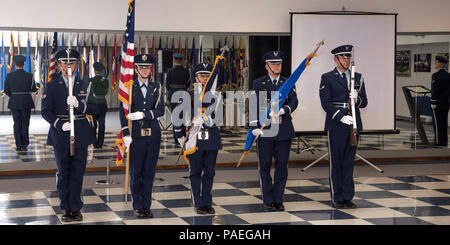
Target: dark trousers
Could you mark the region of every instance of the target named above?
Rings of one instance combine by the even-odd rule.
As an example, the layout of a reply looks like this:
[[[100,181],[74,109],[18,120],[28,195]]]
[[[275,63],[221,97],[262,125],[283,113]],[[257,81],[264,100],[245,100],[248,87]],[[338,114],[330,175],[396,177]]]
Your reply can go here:
[[[433,126],[435,134],[435,143],[439,145],[447,146],[448,142],[448,114],[449,110],[447,109],[439,109],[439,107],[437,107],[437,108],[433,110]]]
[[[98,104],[98,113],[93,117],[94,131],[95,133],[96,131],[96,141],[95,145],[96,147],[100,147],[102,146],[104,141],[105,127],[105,121],[106,113],[108,109],[106,104]],[[98,128],[98,134],[97,131],[97,126]]]
[[[203,151],[199,150],[193,154],[189,155],[189,176],[191,184],[191,195],[193,199],[193,206],[197,208],[205,206],[212,206],[212,195],[211,193],[213,185],[213,181],[215,174],[215,166],[218,153],[218,150],[213,150]]]
[[[260,137],[257,141],[257,146],[259,166],[259,171],[260,183],[262,190],[263,199],[264,203],[269,204],[275,202],[283,202],[283,199],[286,183],[288,176],[288,163],[292,139],[282,141],[270,140],[266,140]],[[274,180],[272,184],[272,178],[270,173],[272,164],[272,157],[275,159],[275,165]]]
[[[16,147],[27,147],[29,144],[29,126],[31,113],[31,109],[25,109],[21,110],[11,110],[13,118],[14,124],[13,129],[14,127],[14,135],[15,139]]]
[[[160,149],[161,137],[152,138],[148,137],[142,137],[144,138],[133,139],[130,149],[130,185],[133,203],[132,203],[134,211],[135,210],[146,208],[150,208],[151,204],[153,183]]]
[[[355,193],[353,175],[355,157],[357,146],[350,146],[350,133],[344,132],[338,132],[330,130],[328,133],[330,168],[329,176],[330,180],[330,193],[332,202],[338,202],[346,200],[352,200]]]
[[[81,194],[83,181],[83,176],[85,171],[87,155],[87,147],[75,148],[75,155],[70,157],[70,149],[68,148],[54,146],[54,152],[58,170],[56,175],[57,177],[57,186],[58,196],[60,200],[60,206],[62,210],[79,211],[83,205],[81,198]]]

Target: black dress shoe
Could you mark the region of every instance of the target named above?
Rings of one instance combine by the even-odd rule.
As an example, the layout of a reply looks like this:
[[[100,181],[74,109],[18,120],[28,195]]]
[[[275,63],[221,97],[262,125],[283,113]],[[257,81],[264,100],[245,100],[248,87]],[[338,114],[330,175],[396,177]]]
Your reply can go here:
[[[270,203],[270,204],[265,203],[264,206],[265,204],[265,209],[268,211],[274,211],[275,209],[274,203]]]
[[[71,222],[72,220],[72,214],[71,212],[67,210],[63,210],[62,212],[62,216],[61,220],[64,222]]]
[[[83,216],[80,211],[74,211],[76,212],[72,212],[71,216],[73,221],[81,221],[83,220]]]
[[[139,210],[134,210],[134,213],[137,218],[141,218],[145,217],[145,213],[144,209],[137,209]]]
[[[206,209],[207,214],[215,214],[215,209],[211,206],[207,206]]]
[[[23,146],[21,147],[21,151],[27,151],[28,150],[27,147]]]
[[[285,209],[284,205],[282,204],[284,203],[279,202],[275,202],[274,205],[273,204],[275,210],[278,211],[284,211]]]
[[[145,208],[143,209],[145,217],[153,217],[152,211],[148,208],[149,209]]]
[[[16,151],[22,151],[21,147],[16,147]]]
[[[349,200],[345,201],[345,208],[353,209],[358,207],[357,206],[357,205]]]
[[[338,201],[340,202],[333,203],[334,208],[340,209],[345,208],[345,206],[346,202],[344,201]]]
[[[206,214],[207,212],[206,206],[202,206],[204,207],[197,207],[195,208],[195,212],[198,214]]]

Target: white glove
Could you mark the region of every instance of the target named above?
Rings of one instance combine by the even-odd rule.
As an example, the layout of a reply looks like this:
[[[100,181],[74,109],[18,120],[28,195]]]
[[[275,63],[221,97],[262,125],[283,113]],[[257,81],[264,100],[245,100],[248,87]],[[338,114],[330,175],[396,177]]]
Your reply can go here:
[[[76,108],[78,107],[79,103],[76,97],[74,96],[68,96],[67,99],[67,104]]]
[[[71,127],[71,126],[70,122],[65,122],[62,126],[62,130],[65,131],[70,131]]]
[[[348,125],[352,125],[353,123],[353,118],[351,116],[347,115],[343,116],[340,120],[341,122]]]
[[[127,117],[130,120],[140,120],[144,118],[144,114],[145,113],[141,112],[137,111],[139,112],[129,113]]]
[[[260,137],[258,136],[263,135],[263,133],[261,129],[257,128],[258,129],[253,129],[252,132],[253,135],[257,137]]]
[[[431,104],[431,109],[433,109],[433,110],[437,108],[437,105],[433,104]]]
[[[194,119],[192,123],[195,125],[193,126],[200,126],[202,125],[204,121],[202,117],[200,116],[199,116],[195,119]]]
[[[356,90],[352,90],[350,93],[350,99],[355,100],[356,100],[358,96],[358,92]]]
[[[129,150],[129,148],[132,142],[132,140],[131,136],[125,136],[123,137],[124,143],[124,147],[126,148],[126,152],[130,151]]]
[[[284,114],[285,114],[285,110],[282,108],[281,108],[278,113],[276,113],[273,111],[270,112],[269,116],[272,118],[276,118]]]
[[[185,139],[184,135],[183,137],[181,137],[177,139],[180,145],[182,146],[185,140]]]

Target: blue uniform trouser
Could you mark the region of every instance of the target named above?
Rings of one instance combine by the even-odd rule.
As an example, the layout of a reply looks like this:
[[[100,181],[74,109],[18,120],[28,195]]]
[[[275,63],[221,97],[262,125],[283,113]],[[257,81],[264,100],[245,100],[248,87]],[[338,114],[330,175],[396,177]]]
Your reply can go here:
[[[27,147],[29,144],[29,126],[31,113],[31,109],[24,109],[22,110],[11,110],[11,111],[13,118],[14,124],[13,129],[14,127],[14,135],[15,139],[16,147]]]
[[[435,134],[435,143],[441,145],[447,145],[448,143],[448,116],[449,110],[446,108],[442,109],[438,108],[433,110],[433,126]]]
[[[160,149],[161,137],[152,138],[148,137],[142,137],[144,138],[133,139],[130,149],[130,185],[133,203],[132,203],[134,211],[135,210],[146,208],[150,208],[151,204],[153,183]]]
[[[336,132],[329,129],[328,133],[330,168],[329,176],[330,180],[330,193],[332,202],[338,202],[346,200],[352,200],[355,193],[353,175],[355,156],[357,147],[350,145],[350,132]]]
[[[282,141],[272,140],[266,140],[260,137],[257,141],[257,149],[258,153],[260,185],[264,203],[269,204],[275,202],[283,202],[283,199],[286,183],[288,176],[288,163],[291,145],[291,139]],[[274,181],[273,182],[270,173],[272,162],[272,157],[274,157],[275,163]]]
[[[218,150],[209,150],[205,151],[199,150],[193,154],[189,155],[189,176],[191,184],[191,194],[193,201],[193,206],[197,208],[205,206],[212,206],[212,197],[211,193],[213,184],[213,180],[215,175],[215,166],[218,153]]]
[[[75,156],[70,156],[70,150],[69,148],[54,146],[54,152],[58,170],[56,175],[57,177],[57,189],[60,202],[60,206],[62,210],[79,211],[83,205],[81,198],[81,194],[83,181],[83,176],[85,171],[87,156],[87,147],[75,148]]]

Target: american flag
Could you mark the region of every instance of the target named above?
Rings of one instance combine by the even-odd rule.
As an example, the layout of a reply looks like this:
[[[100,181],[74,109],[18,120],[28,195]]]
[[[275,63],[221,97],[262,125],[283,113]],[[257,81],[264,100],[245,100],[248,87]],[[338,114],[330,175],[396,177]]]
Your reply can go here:
[[[57,51],[57,47],[58,45],[57,40],[57,36],[58,36],[57,32],[54,32],[54,34],[52,46],[52,51],[50,57],[49,74],[48,82],[52,80],[52,76],[55,74],[56,70],[56,66],[55,55]]]
[[[120,76],[118,98],[122,103],[125,116],[129,113],[129,109],[130,89],[133,83],[134,67],[134,44],[135,4],[135,0],[131,0],[128,4],[128,10],[126,28],[124,39],[123,47],[121,53],[121,61]],[[123,158],[125,151],[123,139],[123,135],[122,131],[121,131],[117,140],[116,139],[116,144],[119,149],[116,161],[116,165],[119,166],[123,163]]]

